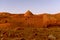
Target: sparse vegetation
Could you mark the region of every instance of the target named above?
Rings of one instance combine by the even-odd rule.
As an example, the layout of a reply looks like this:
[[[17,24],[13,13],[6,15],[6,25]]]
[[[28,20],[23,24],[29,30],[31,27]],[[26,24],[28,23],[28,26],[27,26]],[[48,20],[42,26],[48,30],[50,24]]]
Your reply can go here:
[[[34,15],[30,11],[26,12],[26,15],[23,15],[23,16],[22,15],[20,16],[20,14],[17,15],[16,14],[5,14],[3,15],[2,14],[0,15],[1,17],[0,17],[0,38],[1,40],[60,40],[60,23],[59,22],[60,20],[58,20],[59,18],[57,18],[58,16],[55,16],[55,15],[52,16],[52,15],[49,14],[43,14],[40,16],[40,15]],[[6,17],[5,15],[7,15]],[[26,15],[28,15],[27,17]],[[31,15],[33,15],[31,16]],[[29,13],[29,14],[28,13]],[[31,13],[31,14],[30,13]],[[2,15],[2,16],[1,16]],[[22,16],[22,17],[21,16]]]

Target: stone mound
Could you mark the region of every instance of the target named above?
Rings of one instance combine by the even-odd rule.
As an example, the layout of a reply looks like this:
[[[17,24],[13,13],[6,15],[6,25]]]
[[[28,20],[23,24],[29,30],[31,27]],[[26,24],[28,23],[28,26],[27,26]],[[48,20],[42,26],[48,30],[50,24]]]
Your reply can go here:
[[[24,16],[32,16],[33,15],[31,11],[28,10],[25,14]]]

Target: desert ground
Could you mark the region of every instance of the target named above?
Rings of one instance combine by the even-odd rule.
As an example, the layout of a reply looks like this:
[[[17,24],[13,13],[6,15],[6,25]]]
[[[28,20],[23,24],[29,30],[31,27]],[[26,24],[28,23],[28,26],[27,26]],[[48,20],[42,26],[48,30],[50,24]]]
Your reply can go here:
[[[60,40],[60,13],[54,14],[49,14],[45,13],[43,14],[35,15],[31,12],[28,10],[28,11],[22,14],[13,14],[6,12],[0,12],[0,40]]]

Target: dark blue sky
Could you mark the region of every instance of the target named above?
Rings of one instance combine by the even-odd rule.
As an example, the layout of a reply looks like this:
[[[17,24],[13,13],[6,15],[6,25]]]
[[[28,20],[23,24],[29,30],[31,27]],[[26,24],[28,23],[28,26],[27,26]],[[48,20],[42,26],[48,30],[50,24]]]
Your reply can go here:
[[[7,12],[19,13],[23,13],[27,11],[28,10],[32,11],[34,13],[42,13],[46,12],[49,13],[53,13],[60,12],[60,0],[0,0],[0,12],[6,11]]]

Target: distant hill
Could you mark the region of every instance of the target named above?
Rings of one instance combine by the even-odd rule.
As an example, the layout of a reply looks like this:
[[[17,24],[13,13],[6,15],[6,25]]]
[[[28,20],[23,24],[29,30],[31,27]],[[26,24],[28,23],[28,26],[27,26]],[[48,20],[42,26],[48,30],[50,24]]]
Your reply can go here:
[[[6,12],[0,12],[0,24],[4,25],[4,23],[8,23],[12,24],[13,22],[13,27],[16,23],[16,25],[20,25],[20,27],[48,27],[50,25],[60,25],[60,14],[59,13],[57,14],[49,14],[45,13],[40,15],[39,13],[39,15],[35,15],[30,11],[29,10],[23,14],[13,14]],[[10,24],[10,26],[11,26],[11,25]]]

